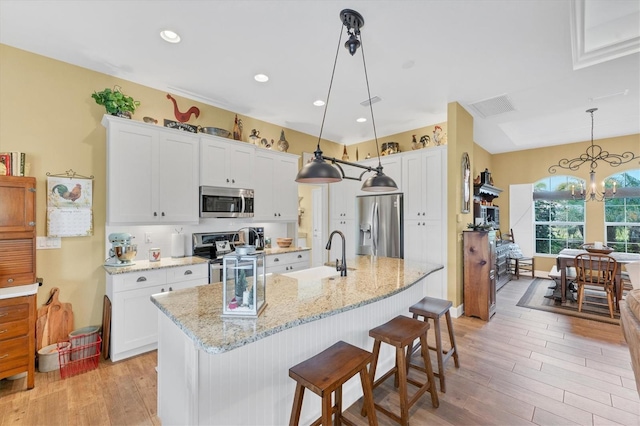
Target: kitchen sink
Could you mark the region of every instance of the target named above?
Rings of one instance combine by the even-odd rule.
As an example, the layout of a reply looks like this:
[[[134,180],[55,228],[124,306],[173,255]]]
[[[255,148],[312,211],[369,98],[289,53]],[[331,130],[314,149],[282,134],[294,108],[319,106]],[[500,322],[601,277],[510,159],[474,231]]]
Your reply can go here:
[[[340,277],[340,272],[336,270],[335,266],[318,266],[320,267],[315,267],[298,271],[281,274],[281,275],[293,278],[300,280],[306,280],[310,281],[333,277]],[[352,270],[349,267],[348,270]]]

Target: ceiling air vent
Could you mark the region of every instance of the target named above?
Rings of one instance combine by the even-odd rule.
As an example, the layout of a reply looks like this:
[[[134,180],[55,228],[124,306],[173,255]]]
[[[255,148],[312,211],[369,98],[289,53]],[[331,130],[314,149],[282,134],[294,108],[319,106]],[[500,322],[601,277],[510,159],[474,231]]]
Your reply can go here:
[[[469,104],[469,106],[479,113],[484,119],[491,116],[498,115],[503,113],[515,111],[514,107],[507,95],[501,95],[496,97],[487,99]]]
[[[377,96],[374,96],[369,99],[361,102],[360,104],[365,107],[370,106],[368,105],[373,104],[381,101],[382,100],[381,98]]]

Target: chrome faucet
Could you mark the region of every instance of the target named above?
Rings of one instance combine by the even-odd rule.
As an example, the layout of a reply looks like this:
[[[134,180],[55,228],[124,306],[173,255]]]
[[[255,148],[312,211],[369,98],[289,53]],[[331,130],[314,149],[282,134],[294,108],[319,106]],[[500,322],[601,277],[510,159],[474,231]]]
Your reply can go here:
[[[326,249],[329,250],[331,249],[332,238],[335,233],[339,234],[342,240],[342,261],[341,264],[337,258],[336,260],[336,271],[340,271],[340,276],[347,276],[346,254],[345,245],[346,245],[345,241],[345,237],[342,232],[338,230],[334,230],[330,235],[329,240],[326,246]]]

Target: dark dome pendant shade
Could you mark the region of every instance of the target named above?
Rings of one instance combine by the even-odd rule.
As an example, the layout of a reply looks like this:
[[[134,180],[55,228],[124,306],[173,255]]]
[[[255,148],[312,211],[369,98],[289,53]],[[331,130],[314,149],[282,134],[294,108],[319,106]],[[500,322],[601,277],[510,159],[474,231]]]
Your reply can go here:
[[[386,192],[397,190],[397,186],[393,179],[384,174],[380,158],[380,153],[374,119],[372,103],[369,102],[378,160],[378,167],[363,166],[359,164],[324,156],[320,147],[320,143],[333,82],[342,35],[342,27],[335,58],[326,102],[316,150],[313,158],[301,168],[296,177],[295,181],[299,183],[312,184],[331,183],[340,182],[343,178],[361,181],[365,172],[376,172],[362,184],[362,190],[372,192]],[[361,48],[368,98],[371,99],[363,45],[357,37],[361,37],[360,29],[364,24],[364,18],[357,11],[345,9],[340,12],[340,18],[350,38],[344,45],[352,56]],[[339,164],[344,164],[366,170],[357,178],[345,176],[344,171]]]

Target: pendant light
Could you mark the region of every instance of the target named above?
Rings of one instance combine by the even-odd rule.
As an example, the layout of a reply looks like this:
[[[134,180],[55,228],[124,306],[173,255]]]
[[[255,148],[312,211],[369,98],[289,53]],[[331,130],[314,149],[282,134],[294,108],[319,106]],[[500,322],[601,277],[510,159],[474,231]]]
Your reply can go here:
[[[343,178],[362,180],[362,173],[358,178],[346,177],[343,170],[338,164],[344,164],[363,169],[367,172],[375,172],[374,176],[367,178],[362,187],[362,191],[377,192],[386,192],[396,190],[397,186],[393,179],[383,173],[373,111],[372,102],[369,104],[378,158],[378,167],[363,166],[359,164],[324,156],[320,147],[320,142],[325,121],[342,37],[342,27],[335,56],[331,78],[324,110],[320,132],[314,157],[308,163],[303,165],[296,178],[296,182],[314,184],[340,182]],[[368,99],[371,98],[363,46],[360,29],[364,26],[364,18],[356,11],[349,9],[345,9],[340,12],[340,18],[347,31],[349,38],[344,46],[353,57],[360,47],[366,83]]]

